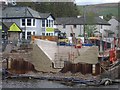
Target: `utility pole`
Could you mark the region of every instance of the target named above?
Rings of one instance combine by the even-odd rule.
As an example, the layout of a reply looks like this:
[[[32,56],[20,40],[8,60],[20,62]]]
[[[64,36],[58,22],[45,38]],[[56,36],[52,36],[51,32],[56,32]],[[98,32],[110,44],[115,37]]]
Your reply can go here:
[[[86,16],[85,15],[86,11],[85,6],[82,7],[84,8],[83,11],[84,9],[83,14],[83,19],[84,25],[83,23],[84,35],[84,44],[85,42],[85,37],[86,39],[85,32],[85,25],[86,21],[84,20],[86,20]]]

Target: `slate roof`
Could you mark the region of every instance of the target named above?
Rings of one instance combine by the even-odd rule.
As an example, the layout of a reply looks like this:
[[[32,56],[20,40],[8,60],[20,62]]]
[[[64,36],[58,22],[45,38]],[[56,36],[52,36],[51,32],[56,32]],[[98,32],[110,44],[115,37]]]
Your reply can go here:
[[[9,30],[11,25],[15,23],[13,22],[3,22],[2,24],[2,28],[5,32]],[[17,24],[16,24],[19,29],[21,29]]]
[[[3,29],[6,33],[8,29],[9,29],[6,25],[1,22],[0,21],[0,25],[2,25],[2,31]]]
[[[10,28],[10,26],[15,22],[3,22],[3,24],[9,28]]]
[[[34,18],[32,17],[37,18],[46,18],[50,15],[51,15],[53,14],[47,13],[40,13],[28,7],[6,7],[6,8],[2,10],[2,18]],[[54,16],[52,16],[52,17],[53,17]]]
[[[85,25],[83,24],[88,25],[110,25],[108,22],[103,19],[102,19],[99,17],[88,18],[88,17],[83,18],[83,17],[78,18],[76,17],[64,17],[60,18],[56,18],[56,23],[54,24],[59,25],[63,25],[61,24],[66,25]]]

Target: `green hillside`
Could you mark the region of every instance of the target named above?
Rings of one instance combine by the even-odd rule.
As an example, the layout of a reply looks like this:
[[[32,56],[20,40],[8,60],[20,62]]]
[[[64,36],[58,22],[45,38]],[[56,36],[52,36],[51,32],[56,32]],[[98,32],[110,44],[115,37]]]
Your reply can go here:
[[[118,3],[110,3],[106,4],[100,4],[92,5],[88,5],[82,6],[78,5],[78,9],[81,15],[82,15],[84,10],[86,10],[84,11],[88,13],[89,12],[97,13],[95,14],[104,16],[109,15],[113,15],[118,17]],[[120,7],[119,8],[120,10]]]

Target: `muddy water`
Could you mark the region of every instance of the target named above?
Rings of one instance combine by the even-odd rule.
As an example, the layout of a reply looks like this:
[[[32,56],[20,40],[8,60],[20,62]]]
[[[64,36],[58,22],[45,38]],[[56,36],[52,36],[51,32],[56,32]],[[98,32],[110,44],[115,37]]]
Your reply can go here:
[[[3,80],[2,83],[2,88],[86,88],[87,87],[88,89],[88,86],[87,86],[80,84],[74,84],[76,85],[72,84],[66,84],[62,82],[48,81],[44,80],[30,79],[32,80],[28,79],[18,79],[20,80],[16,79],[18,80],[14,79],[10,79],[8,80]],[[119,85],[117,84],[113,85],[105,86],[95,87],[92,86],[92,88],[120,88],[120,83]]]
[[[2,88],[69,88],[69,86],[64,85],[57,82],[48,81],[44,80],[34,80],[22,79],[18,80],[12,79],[14,80],[9,79],[11,80],[3,80],[2,83]]]

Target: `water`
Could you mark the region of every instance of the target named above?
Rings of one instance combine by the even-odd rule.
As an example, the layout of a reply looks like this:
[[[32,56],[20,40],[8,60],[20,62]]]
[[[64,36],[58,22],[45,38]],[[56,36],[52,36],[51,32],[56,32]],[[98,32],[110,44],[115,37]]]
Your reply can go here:
[[[68,84],[66,85],[65,83],[54,81],[41,80],[33,79],[11,79],[7,80],[3,80],[2,83],[2,88],[84,88],[88,87],[88,86],[81,84]],[[117,84],[113,85],[105,86],[101,86],[98,88],[120,88],[120,83],[119,85]],[[92,88],[94,88],[93,85]]]
[[[14,80],[11,79],[9,80],[3,80],[2,83],[2,88],[69,88],[69,86],[64,85],[57,82],[42,80],[32,80],[24,79],[18,80],[12,79]]]

